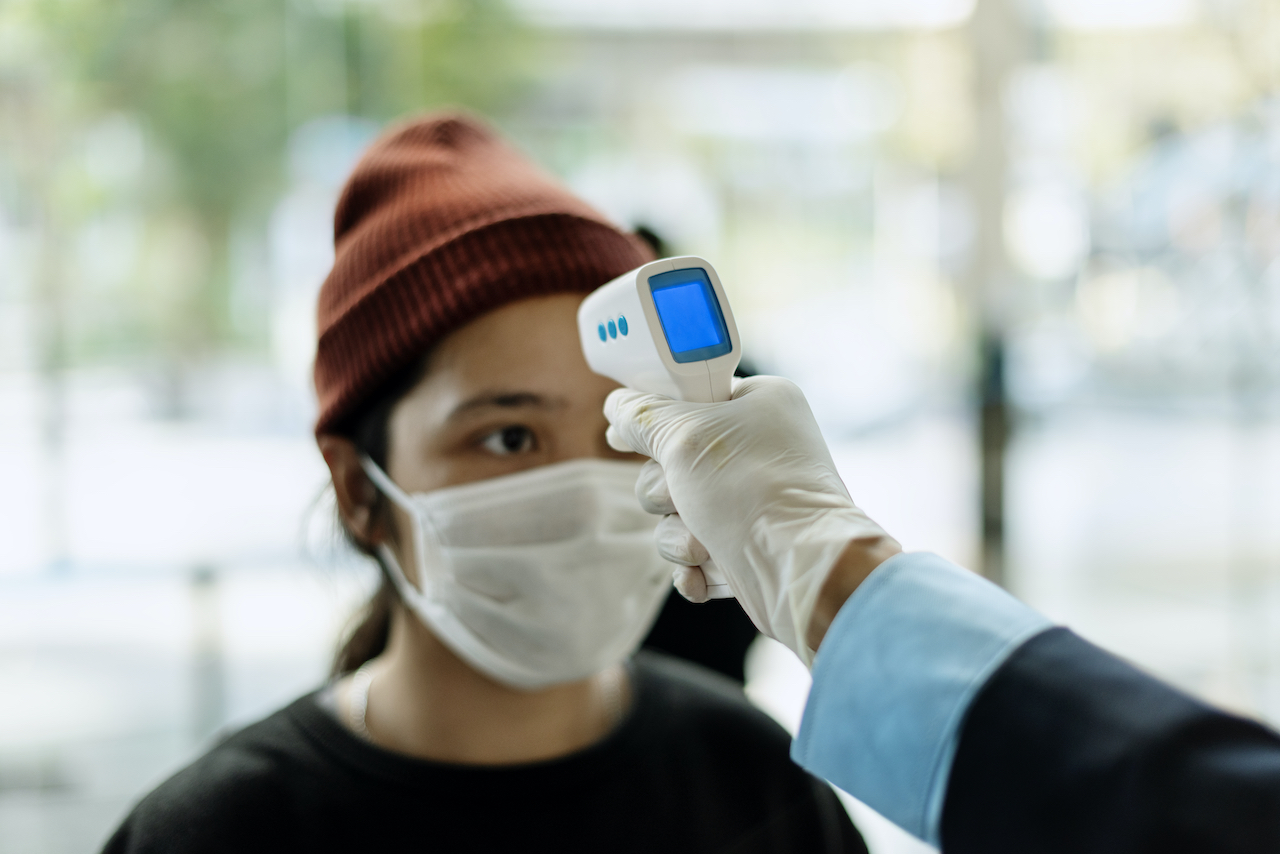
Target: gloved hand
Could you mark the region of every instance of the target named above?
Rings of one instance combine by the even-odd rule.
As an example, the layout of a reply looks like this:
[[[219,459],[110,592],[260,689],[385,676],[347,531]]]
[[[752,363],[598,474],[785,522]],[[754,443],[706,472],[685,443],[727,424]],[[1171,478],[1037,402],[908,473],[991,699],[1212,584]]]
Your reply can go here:
[[[805,398],[797,386],[782,378],[760,376],[736,381],[731,401],[720,403],[689,403],[627,389],[614,390],[605,402],[609,445],[621,451],[633,450],[651,457],[637,482],[637,496],[647,511],[666,515],[654,534],[660,553],[674,563],[693,568],[710,558],[721,569],[743,608],[762,631],[789,646],[808,666],[814,656],[806,641],[810,618],[826,577],[851,540],[888,535],[855,506],[836,469]],[[705,599],[705,581],[697,568],[676,572],[677,589],[693,602]]]

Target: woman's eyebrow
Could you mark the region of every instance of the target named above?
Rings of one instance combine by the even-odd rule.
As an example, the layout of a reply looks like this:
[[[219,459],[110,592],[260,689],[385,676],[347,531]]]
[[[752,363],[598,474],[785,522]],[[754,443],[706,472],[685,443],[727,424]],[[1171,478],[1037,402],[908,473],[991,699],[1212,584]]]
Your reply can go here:
[[[522,408],[559,409],[567,405],[567,401],[561,398],[551,398],[532,392],[485,392],[472,397],[458,404],[449,414],[447,420],[452,420],[475,410],[494,407],[508,409]]]

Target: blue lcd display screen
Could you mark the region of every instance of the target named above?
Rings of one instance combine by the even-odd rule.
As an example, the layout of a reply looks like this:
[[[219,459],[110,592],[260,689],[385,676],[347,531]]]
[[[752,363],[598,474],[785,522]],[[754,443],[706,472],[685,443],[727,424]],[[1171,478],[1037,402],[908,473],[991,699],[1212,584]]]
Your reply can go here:
[[[690,268],[650,276],[649,285],[659,319],[674,361],[681,363],[700,361],[727,354],[732,351],[732,344],[719,302],[703,268]]]

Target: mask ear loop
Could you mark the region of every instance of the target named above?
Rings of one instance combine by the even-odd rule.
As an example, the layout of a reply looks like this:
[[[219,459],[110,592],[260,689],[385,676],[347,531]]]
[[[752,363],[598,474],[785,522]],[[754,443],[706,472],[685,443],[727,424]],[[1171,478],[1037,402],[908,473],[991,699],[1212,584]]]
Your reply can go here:
[[[362,468],[382,493],[406,512],[418,523],[414,525],[415,550],[423,557],[419,565],[421,570],[418,589],[408,580],[393,552],[385,543],[380,543],[377,551],[390,568],[395,583],[402,595],[409,599],[414,593],[429,600],[434,600],[434,579],[428,577],[427,567],[431,565],[442,566],[443,558],[439,536],[430,517],[416,511],[412,499],[366,454],[362,454],[360,460]],[[430,549],[426,541],[427,528],[430,528],[431,540]],[[428,560],[428,553],[435,560]]]

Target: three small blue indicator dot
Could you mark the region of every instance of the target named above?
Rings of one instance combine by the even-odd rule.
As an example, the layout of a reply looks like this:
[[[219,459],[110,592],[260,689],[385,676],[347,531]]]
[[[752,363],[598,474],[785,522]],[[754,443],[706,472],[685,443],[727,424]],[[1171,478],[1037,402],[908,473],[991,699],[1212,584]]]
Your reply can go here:
[[[619,335],[626,336],[630,330],[625,316],[619,316],[618,321],[608,320],[607,325],[603,323],[598,324],[597,332],[601,341],[606,342],[611,338],[616,339]]]

